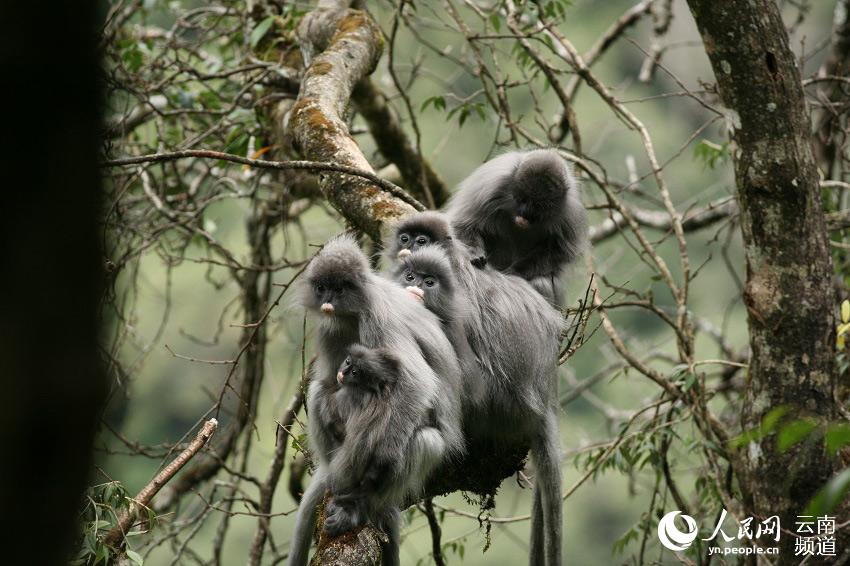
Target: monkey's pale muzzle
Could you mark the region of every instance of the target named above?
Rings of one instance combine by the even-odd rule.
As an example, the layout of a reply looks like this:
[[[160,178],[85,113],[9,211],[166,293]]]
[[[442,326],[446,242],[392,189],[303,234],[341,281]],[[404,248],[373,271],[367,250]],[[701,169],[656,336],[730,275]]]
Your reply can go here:
[[[518,227],[523,228],[523,229],[528,228],[529,224],[528,220],[522,216],[516,216],[515,219],[515,223]]]
[[[342,384],[344,379],[344,375],[343,372],[338,372],[336,376],[337,382],[340,384]]]
[[[323,303],[320,308],[320,309],[323,314],[330,315],[334,314],[335,309],[333,305],[329,303]]]
[[[405,248],[403,249],[402,249],[398,252],[397,257],[401,259],[402,258],[408,257],[412,253],[409,249]]]
[[[405,288],[412,296],[422,302],[424,302],[424,297],[425,293],[420,287],[416,286],[409,286]]]

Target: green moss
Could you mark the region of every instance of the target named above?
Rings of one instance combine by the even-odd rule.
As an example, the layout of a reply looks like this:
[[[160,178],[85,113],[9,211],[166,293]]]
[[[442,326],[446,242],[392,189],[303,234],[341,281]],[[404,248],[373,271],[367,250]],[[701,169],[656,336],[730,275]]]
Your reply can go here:
[[[312,64],[309,69],[309,73],[314,76],[319,76],[328,74],[332,71],[333,67],[330,63],[323,61]]]

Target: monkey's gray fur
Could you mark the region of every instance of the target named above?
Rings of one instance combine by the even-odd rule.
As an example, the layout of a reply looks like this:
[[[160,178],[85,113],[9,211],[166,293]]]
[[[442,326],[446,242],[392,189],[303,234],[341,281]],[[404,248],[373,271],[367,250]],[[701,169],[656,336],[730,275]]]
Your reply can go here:
[[[353,496],[366,498],[371,521],[384,530],[390,539],[384,550],[384,564],[398,564],[398,506],[408,497],[419,492],[433,468],[447,458],[460,457],[464,448],[464,437],[461,428],[461,397],[460,370],[454,350],[442,330],[439,320],[409,293],[394,283],[372,272],[367,259],[353,238],[344,235],[328,242],[306,270],[300,301],[310,311],[319,315],[317,327],[318,353],[310,383],[307,402],[310,439],[319,467],[299,506],[289,560],[290,566],[303,566],[307,561],[317,508],[327,488],[338,502],[331,510],[336,514],[356,510],[345,504]],[[337,382],[337,372],[354,343],[391,352],[399,360],[396,387],[407,392],[393,399],[397,406],[381,408],[373,423],[376,428],[363,427],[354,440],[349,438],[348,417],[356,413],[357,400]],[[385,485],[362,493],[362,481],[372,454],[390,455],[393,451],[397,469]],[[430,417],[436,421],[436,427],[422,426]],[[385,420],[384,412],[393,414],[393,421]]]
[[[463,375],[463,382],[467,400],[479,401],[483,398],[483,382],[480,376],[480,367],[467,338],[465,330],[466,319],[473,313],[452,267],[448,254],[439,245],[427,245],[410,254],[404,254],[393,273],[394,279],[423,302],[426,308],[439,318],[446,334],[456,351]],[[439,244],[440,240],[434,239],[435,243]],[[427,217],[431,213],[422,213]]]
[[[530,151],[506,153],[484,163],[464,180],[445,208],[455,235],[471,248],[476,264],[482,263],[480,255],[497,270],[515,274],[527,280],[552,303],[558,306],[562,301],[561,276],[564,268],[582,253],[587,244],[587,225],[586,212],[581,202],[579,187],[566,161],[554,149],[539,149]]]
[[[338,456],[331,458],[330,477],[343,477],[349,486],[341,490],[341,483],[336,481],[334,495],[326,508],[325,531],[334,536],[350,531],[370,520],[380,522],[388,508],[398,503],[382,496],[388,492],[419,493],[429,471],[441,461],[444,449],[436,421],[435,411],[429,407],[418,423],[410,412],[411,400],[430,394],[418,382],[400,378],[402,360],[392,352],[384,348],[369,349],[357,344],[350,347],[349,354],[337,372],[337,381],[342,387],[335,395],[345,430],[343,444],[352,446],[357,450],[341,450],[340,454],[356,456],[358,461],[344,461]],[[398,455],[407,453],[420,456],[412,461],[403,461]]]
[[[438,212],[412,214],[402,222],[386,246],[391,253],[400,228],[412,233],[443,234],[443,239],[433,239],[429,245],[441,247],[447,254],[459,286],[461,299],[466,302],[470,313],[464,320],[465,333],[480,367],[485,399],[481,402],[465,399],[464,420],[468,443],[486,443],[496,446],[512,438],[530,443],[536,471],[529,564],[533,566],[560,566],[562,530],[560,455],[558,424],[557,365],[563,320],[559,312],[531,287],[529,282],[517,276],[504,274],[489,268],[480,269],[473,266],[469,247],[452,236],[448,218]],[[411,258],[422,251],[406,254],[403,248],[395,252]]]

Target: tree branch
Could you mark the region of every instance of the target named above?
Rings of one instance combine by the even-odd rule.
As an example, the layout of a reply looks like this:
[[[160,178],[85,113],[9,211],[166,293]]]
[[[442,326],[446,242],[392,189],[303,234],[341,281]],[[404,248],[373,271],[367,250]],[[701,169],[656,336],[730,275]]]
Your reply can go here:
[[[273,497],[279,478],[284,466],[284,460],[289,442],[289,430],[302,406],[304,399],[303,389],[299,387],[298,391],[293,398],[286,410],[277,430],[276,441],[276,448],[268,474],[260,489],[260,501],[257,509],[258,519],[258,525],[249,552],[249,566],[260,565],[269,529],[269,515],[271,511]]]
[[[290,119],[290,128],[304,155],[311,160],[342,165],[373,174],[373,169],[348,131],[343,117],[355,84],[373,71],[381,54],[383,39],[379,28],[366,12],[338,7],[334,9],[332,3],[326,3],[306,16],[299,27],[303,50],[310,56],[327,42],[327,47],[311,60],[303,78],[300,92]],[[383,226],[413,211],[415,207],[395,196],[376,183],[333,173],[320,179],[320,188],[330,203],[352,224],[375,239],[380,239]]]
[[[156,494],[211,438],[218,426],[218,420],[210,419],[204,425],[195,438],[184,451],[179,454],[172,462],[156,475],[152,481],[143,488],[133,500],[128,510],[122,514],[116,526],[107,533],[103,540],[105,544],[115,547],[121,544],[128,531],[136,519],[141,508],[147,507],[150,501]]]
[[[369,130],[380,152],[398,168],[404,182],[420,200],[428,201],[427,196],[429,192],[433,198],[434,206],[439,207],[449,198],[449,189],[427,160],[421,158],[414,148],[396,116],[392,111],[385,95],[367,78],[360,81],[356,86],[352,94],[352,99],[357,109],[366,121]],[[428,189],[422,185],[423,175]]]

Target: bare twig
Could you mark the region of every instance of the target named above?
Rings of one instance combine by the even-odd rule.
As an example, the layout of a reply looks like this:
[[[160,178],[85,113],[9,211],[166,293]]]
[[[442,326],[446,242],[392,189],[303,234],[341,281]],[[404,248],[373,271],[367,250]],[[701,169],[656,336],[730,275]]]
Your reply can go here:
[[[128,531],[138,516],[140,509],[145,508],[154,496],[210,439],[218,427],[218,421],[214,418],[207,421],[191,443],[167,466],[156,475],[133,499],[128,510],[121,515],[117,524],[105,535],[103,542],[110,546],[117,546],[121,544]]]

